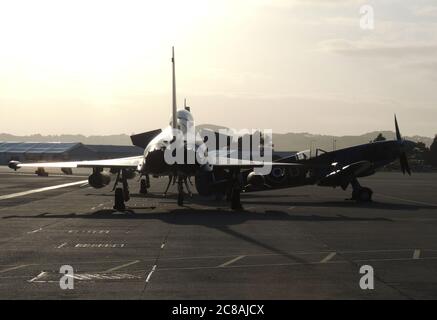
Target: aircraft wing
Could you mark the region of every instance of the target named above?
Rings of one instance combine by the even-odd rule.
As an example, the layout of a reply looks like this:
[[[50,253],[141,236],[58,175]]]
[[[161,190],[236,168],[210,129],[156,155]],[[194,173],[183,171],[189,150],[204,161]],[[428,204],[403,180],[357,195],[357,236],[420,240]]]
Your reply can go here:
[[[15,170],[19,168],[29,167],[42,168],[108,168],[131,169],[136,169],[138,165],[142,162],[144,156],[136,156],[132,157],[113,159],[82,161],[58,162],[47,162],[25,163],[21,163],[17,161],[12,161],[9,163],[9,167]]]
[[[278,167],[298,166],[302,166],[302,164],[294,163],[269,162],[263,161],[257,161],[241,159],[234,158],[222,156],[217,156],[210,159],[210,164],[215,167],[230,168],[238,168],[247,169],[261,167],[265,166]]]
[[[82,161],[58,162],[47,162],[25,163],[21,163],[17,161],[12,161],[9,163],[9,167],[15,170],[19,168],[31,167],[32,168],[106,168],[129,169],[136,169],[143,160],[144,156],[131,157],[114,159]],[[266,166],[282,167],[289,166],[302,166],[302,164],[255,161],[218,156],[212,158],[212,162],[210,164],[217,167],[228,168],[238,168],[247,169]]]
[[[351,175],[356,177],[361,175],[366,172],[370,169],[372,168],[372,163],[368,161],[361,161],[347,165],[340,170],[340,173],[346,175]]]
[[[333,171],[319,181],[319,185],[324,186],[341,186],[345,188],[353,178],[359,177],[366,176],[374,172],[373,164],[368,161],[360,161],[345,166],[339,169]]]

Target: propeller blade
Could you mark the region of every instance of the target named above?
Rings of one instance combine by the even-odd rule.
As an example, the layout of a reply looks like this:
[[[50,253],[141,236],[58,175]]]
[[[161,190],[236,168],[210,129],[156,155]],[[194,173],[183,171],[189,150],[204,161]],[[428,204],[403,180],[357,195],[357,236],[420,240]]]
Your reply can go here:
[[[401,154],[399,158],[400,162],[400,166],[403,174],[405,175],[405,170],[406,172],[405,167],[405,166],[404,164],[402,155]]]
[[[402,140],[402,139],[399,128],[396,116],[395,114],[395,124],[396,134],[396,138],[398,141]]]
[[[402,152],[399,157],[401,166],[401,168],[404,175],[406,171],[409,174],[407,175],[411,175],[411,171],[408,162],[407,157],[405,152]]]

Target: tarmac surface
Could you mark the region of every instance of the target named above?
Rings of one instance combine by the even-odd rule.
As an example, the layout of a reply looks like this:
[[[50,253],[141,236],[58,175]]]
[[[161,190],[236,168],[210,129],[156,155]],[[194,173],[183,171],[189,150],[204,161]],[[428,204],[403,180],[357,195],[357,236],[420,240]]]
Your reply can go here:
[[[351,191],[311,186],[246,194],[241,195],[245,211],[237,212],[230,211],[226,202],[200,200],[196,195],[181,208],[176,205],[175,187],[166,199],[162,195],[167,179],[151,179],[151,192],[147,197],[138,195],[139,183],[130,179],[132,198],[128,205],[129,213],[112,211],[113,202],[112,185],[100,190],[85,186],[87,175],[38,177],[30,173],[15,172],[0,166],[0,298],[5,299],[437,299],[437,173],[414,173],[411,177],[396,173],[380,173],[361,180],[361,184],[374,189],[374,202],[366,204],[345,200]],[[360,289],[360,267],[370,265],[374,272],[374,290]],[[60,289],[62,265],[72,266],[74,289]]]

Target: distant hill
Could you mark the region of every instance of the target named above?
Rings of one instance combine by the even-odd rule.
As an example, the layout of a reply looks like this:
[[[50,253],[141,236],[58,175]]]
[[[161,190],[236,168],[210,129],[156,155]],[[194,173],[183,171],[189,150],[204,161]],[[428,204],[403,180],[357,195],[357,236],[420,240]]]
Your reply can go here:
[[[85,144],[110,145],[131,145],[130,136],[125,134],[114,135],[100,136],[68,135],[70,134],[60,135],[49,135],[45,136],[38,134],[31,135],[25,136],[18,136],[2,133],[0,133],[0,141],[15,142],[81,142]]]
[[[320,148],[330,152],[333,148],[334,140],[335,140],[336,149],[344,148],[355,145],[367,143],[374,140],[380,132],[387,139],[395,139],[395,132],[391,131],[375,131],[359,135],[337,136],[306,133],[297,133],[273,134],[273,141],[275,150],[280,151],[299,151],[309,149],[312,143],[314,148]],[[416,136],[405,136],[404,138],[412,141],[425,143],[429,148],[434,138],[415,135]],[[208,124],[200,125],[198,127],[216,130],[221,129],[226,127],[219,126]]]
[[[273,134],[273,141],[276,151],[289,150],[302,150],[309,149],[312,142],[314,147],[320,148],[326,151],[331,151],[335,140],[336,149],[339,149],[355,145],[367,143],[375,139],[379,133],[382,133],[385,138],[390,139],[395,139],[395,132],[389,131],[375,131],[360,135],[352,136],[353,135],[343,136],[321,135],[306,133],[297,133]],[[429,147],[434,139],[429,137],[417,136],[418,135],[410,137],[406,135],[404,138],[412,141],[425,143]]]
[[[360,144],[367,143],[375,138],[380,132],[388,139],[394,139],[395,133],[391,131],[376,131],[359,135],[337,136],[306,133],[297,133],[273,134],[273,141],[276,151],[290,151],[305,150],[310,148],[311,144],[316,147],[329,151],[333,149],[333,142],[335,138],[337,149]],[[131,145],[130,136],[125,134],[101,136],[67,135],[49,135],[45,136],[38,134],[26,136],[17,136],[4,133],[0,133],[0,141],[35,142],[81,142],[85,144],[118,145]],[[424,142],[428,147],[432,143],[433,139],[429,137],[418,136],[406,137],[404,138],[414,141],[419,141]],[[207,124],[197,126],[200,128],[208,128],[213,130],[217,130],[225,127]]]

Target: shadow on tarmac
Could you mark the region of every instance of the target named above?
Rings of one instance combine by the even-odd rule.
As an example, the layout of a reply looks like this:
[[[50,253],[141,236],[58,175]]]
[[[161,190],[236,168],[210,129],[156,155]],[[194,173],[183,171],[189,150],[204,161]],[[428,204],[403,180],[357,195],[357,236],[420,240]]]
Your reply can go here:
[[[257,220],[266,221],[312,221],[316,222],[327,221],[386,221],[390,222],[391,220],[383,218],[354,218],[341,215],[333,216],[303,215],[291,215],[281,211],[270,210],[263,213],[259,213],[244,211],[239,211],[203,209],[193,211],[182,208],[166,212],[135,213],[131,208],[124,212],[120,212],[113,210],[103,210],[82,214],[71,213],[67,214],[55,214],[45,213],[32,216],[11,216],[3,217],[3,219],[18,218],[27,219],[31,218],[38,219],[127,219],[160,220],[166,223],[174,225],[196,225],[218,230],[225,234],[260,247],[266,250],[286,257],[294,262],[308,264],[309,262],[301,257],[291,254],[243,233],[237,231],[230,226],[241,224],[247,221]]]
[[[293,215],[286,212],[277,210],[267,210],[263,213],[244,211],[234,211],[220,208],[214,209],[195,209],[187,207],[168,211],[138,213],[134,210],[156,210],[156,207],[140,207],[128,208],[123,212],[110,209],[105,209],[81,214],[73,213],[64,214],[50,213],[44,213],[32,216],[21,216],[15,215],[5,216],[1,219],[19,218],[24,219],[32,218],[39,219],[43,218],[47,219],[75,219],[130,219],[153,220],[160,220],[169,224],[186,225],[199,225],[209,227],[223,226],[240,224],[250,220],[269,221],[306,221],[310,222],[349,221],[381,221],[392,222],[393,220],[382,217],[351,217],[343,215],[328,216],[314,215]]]
[[[437,206],[428,205],[410,204],[388,203],[374,201],[370,202],[358,202],[351,200],[346,200],[342,201],[324,201],[320,202],[310,201],[312,202],[304,201],[294,201],[287,203],[291,206],[302,207],[327,207],[350,208],[378,209],[389,210],[407,210],[432,209],[437,210]],[[257,201],[245,200],[242,204],[261,205],[268,205],[273,203],[264,201]],[[281,201],[280,205],[286,205],[288,204]]]

